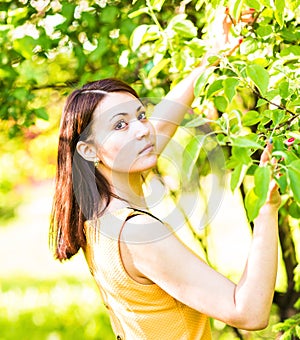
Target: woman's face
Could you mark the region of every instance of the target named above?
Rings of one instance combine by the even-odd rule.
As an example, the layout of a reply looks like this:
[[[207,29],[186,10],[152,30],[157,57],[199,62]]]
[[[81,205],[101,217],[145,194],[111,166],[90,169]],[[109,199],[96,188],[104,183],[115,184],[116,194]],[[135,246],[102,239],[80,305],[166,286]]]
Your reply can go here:
[[[157,160],[157,156],[155,150],[156,138],[154,128],[146,116],[145,108],[139,100],[128,92],[115,92],[107,94],[99,104],[94,112],[92,131],[97,150],[97,155],[104,166],[114,171],[121,172],[140,172],[155,167]]]

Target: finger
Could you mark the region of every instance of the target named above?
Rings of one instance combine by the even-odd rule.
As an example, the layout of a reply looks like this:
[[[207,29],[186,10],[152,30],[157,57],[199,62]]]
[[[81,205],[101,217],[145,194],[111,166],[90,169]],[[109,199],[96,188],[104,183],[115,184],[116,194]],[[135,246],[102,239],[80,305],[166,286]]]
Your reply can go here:
[[[235,50],[239,48],[239,47],[243,41],[243,38],[239,38],[237,39],[231,44],[232,46],[226,54],[226,56],[228,56],[232,55],[235,51]]]
[[[254,21],[254,17],[253,14],[255,13],[255,9],[253,8],[249,8],[248,10],[244,10],[240,15],[238,20],[237,20],[231,16],[230,12],[228,7],[225,8],[226,19],[226,23],[235,25],[238,22],[250,23]]]
[[[254,8],[250,8],[247,10],[242,11],[241,16],[249,14],[254,14],[255,10]]]
[[[225,10],[225,22],[229,25],[234,24],[235,26],[236,22],[236,21],[231,15],[228,7],[226,7]]]
[[[236,49],[238,49],[241,44],[243,40],[243,38],[239,38],[235,40],[234,43],[230,43],[231,47],[225,51],[224,50],[223,56],[230,56],[234,53]],[[220,62],[220,59],[218,59],[210,66],[218,66]]]
[[[279,208],[281,201],[281,199],[279,191],[279,187],[275,180],[271,180],[269,188],[268,197],[266,203],[276,204]]]
[[[239,21],[240,22],[246,23],[250,23],[254,22],[254,17],[252,16],[246,16],[248,17],[244,16],[246,17],[241,17]]]
[[[260,161],[260,166],[262,166],[269,162],[271,153],[272,153],[273,145],[272,143],[268,142],[267,145],[264,150],[261,156]]]

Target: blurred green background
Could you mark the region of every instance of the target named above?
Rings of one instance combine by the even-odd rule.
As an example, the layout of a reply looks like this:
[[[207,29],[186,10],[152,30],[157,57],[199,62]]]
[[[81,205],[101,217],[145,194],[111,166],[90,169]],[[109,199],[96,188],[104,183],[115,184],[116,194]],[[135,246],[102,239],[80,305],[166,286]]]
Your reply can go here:
[[[5,225],[0,230],[0,339],[6,340],[27,339],[52,339],[114,339],[106,312],[102,304],[96,288],[81,253],[76,256],[70,261],[62,264],[54,260],[48,248],[48,224],[53,187],[52,180],[43,180],[20,187],[26,197],[23,202],[16,211],[17,217]]]
[[[110,76],[119,77],[132,84],[142,96],[161,97],[174,84],[188,72],[193,63],[203,56],[204,48],[201,44],[201,38],[207,34],[206,28],[212,23],[216,6],[225,2],[197,0],[186,1],[140,0],[130,2],[98,0],[55,1],[19,0],[9,0],[0,2],[0,186],[0,340],[36,339],[40,340],[99,339],[107,340],[114,339],[107,314],[81,252],[69,261],[62,264],[54,260],[48,246],[48,227],[53,194],[59,121],[66,95],[74,88],[86,82]],[[247,222],[241,196],[226,189],[226,195],[209,229],[205,229],[201,239],[206,249],[210,263],[229,278],[237,281],[245,263],[251,232]],[[277,332],[271,328],[279,321],[279,314],[286,318],[296,313],[292,306],[299,294],[299,243],[300,235],[299,224],[300,208],[297,204],[293,206],[293,219],[286,229],[284,236],[286,266],[281,262],[277,283],[277,291],[286,293],[281,300],[281,313],[274,303],[269,327],[263,331],[253,332],[237,331],[217,321],[212,321],[213,338],[222,340],[249,339],[275,339]],[[262,50],[273,49],[275,55],[280,49],[287,50],[285,46],[290,44],[293,55],[286,65],[294,64],[299,57],[299,23],[292,15],[300,2],[292,6],[293,1],[286,2],[291,12],[284,11],[283,2],[276,1],[275,20],[269,0],[226,1],[238,16],[238,11],[251,5],[259,12],[266,5],[265,18],[257,29],[260,34],[252,39],[253,26],[245,34],[241,58],[253,57],[259,45]],[[243,96],[237,99],[252,106],[254,102],[253,94],[244,89]],[[164,42],[161,25],[165,31],[171,22],[173,27],[169,45]],[[196,247],[200,246],[189,238],[189,242]],[[173,20],[177,14],[184,20]],[[280,89],[291,97],[291,91]],[[291,88],[298,88],[296,81]],[[293,322],[288,327],[295,329]]]

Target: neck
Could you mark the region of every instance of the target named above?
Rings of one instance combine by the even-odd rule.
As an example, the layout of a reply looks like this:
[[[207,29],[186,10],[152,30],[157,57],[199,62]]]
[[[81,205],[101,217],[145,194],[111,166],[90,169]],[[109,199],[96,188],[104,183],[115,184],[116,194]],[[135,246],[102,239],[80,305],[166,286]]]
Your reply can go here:
[[[143,184],[143,180],[142,173],[123,173],[115,172],[108,174],[106,170],[106,178],[108,178],[111,184],[111,187],[114,194],[123,200],[112,198],[111,202],[108,208],[109,210],[113,210],[125,207],[130,207],[144,210],[147,209],[147,205],[145,199],[142,186]]]

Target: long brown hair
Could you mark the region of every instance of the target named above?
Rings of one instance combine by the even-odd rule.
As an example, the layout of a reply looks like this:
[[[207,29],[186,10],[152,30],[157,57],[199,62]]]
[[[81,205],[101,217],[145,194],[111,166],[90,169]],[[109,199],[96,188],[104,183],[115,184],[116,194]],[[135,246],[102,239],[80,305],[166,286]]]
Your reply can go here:
[[[80,89],[73,91],[67,99],[61,120],[58,148],[57,167],[55,186],[55,191],[50,223],[50,232],[49,237],[50,245],[56,258],[62,261],[70,258],[77,253],[80,248],[84,248],[86,241],[83,228],[85,220],[101,215],[107,207],[113,195],[109,184],[106,178],[95,168],[94,163],[86,160],[77,153],[76,146],[79,140],[87,141],[91,133],[90,128],[93,117],[93,113],[100,101],[105,97],[106,93],[113,92],[128,92],[137,98],[137,93],[127,84],[117,79],[108,78],[101,80],[92,82],[85,85]]]

